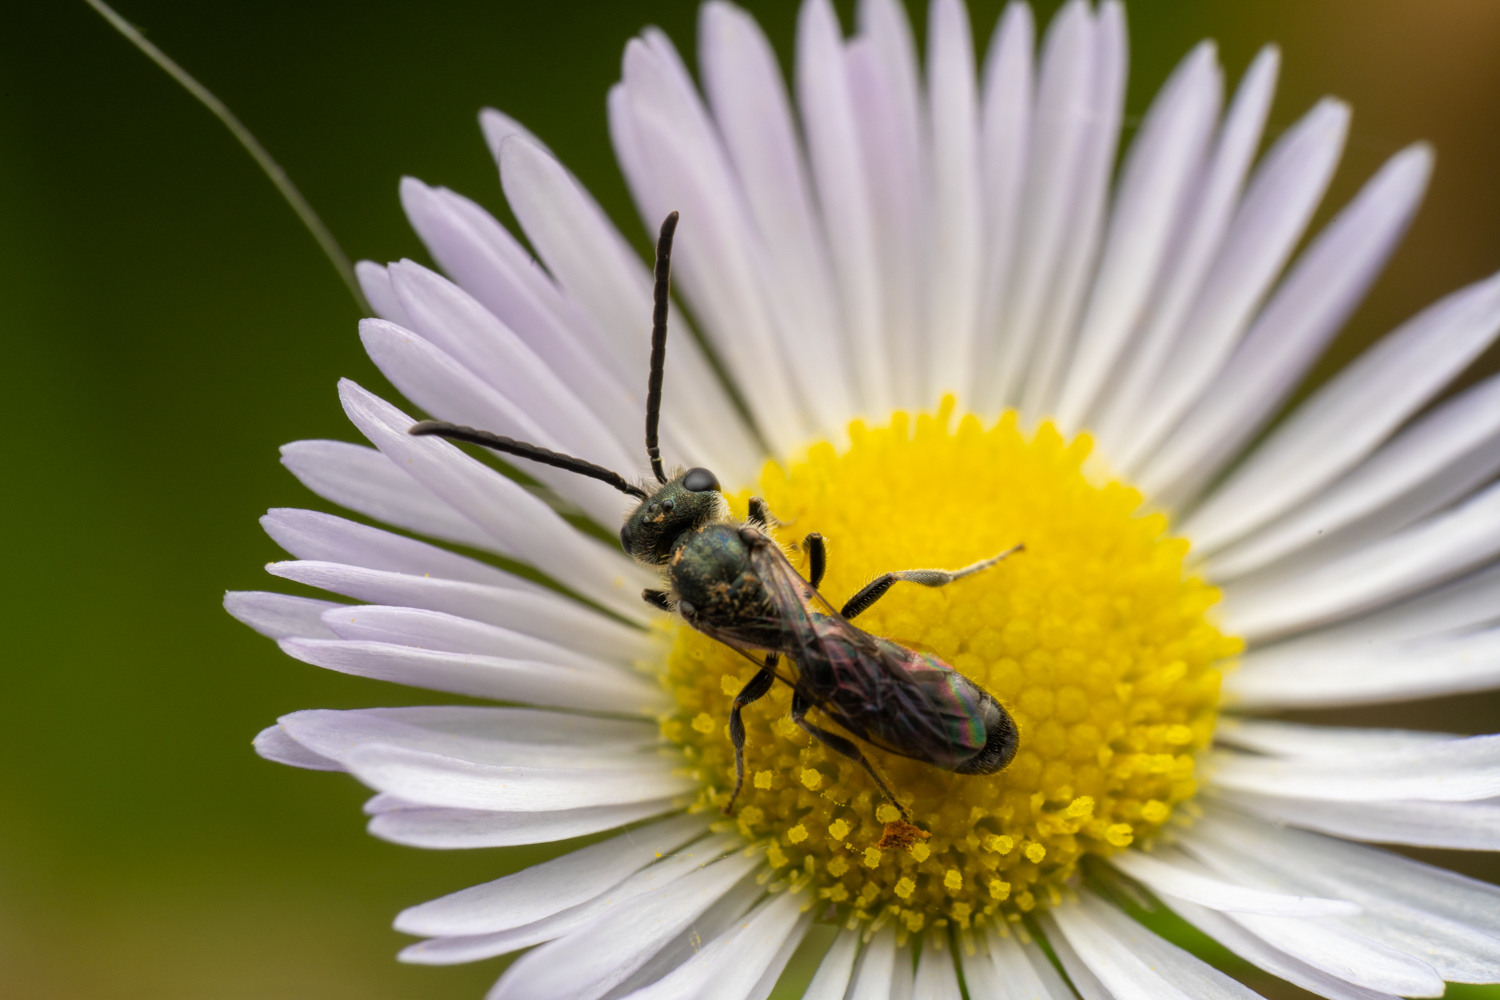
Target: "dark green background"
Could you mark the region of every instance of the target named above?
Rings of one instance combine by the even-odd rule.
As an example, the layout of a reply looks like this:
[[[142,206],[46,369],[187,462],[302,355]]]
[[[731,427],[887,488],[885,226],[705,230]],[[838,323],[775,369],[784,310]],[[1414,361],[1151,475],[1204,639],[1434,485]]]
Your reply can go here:
[[[0,995],[32,998],[481,997],[497,963],[450,969],[398,967],[389,922],[398,908],[503,873],[520,855],[413,852],[367,838],[357,807],[366,794],[348,778],[276,767],[254,758],[248,740],[279,714],[306,706],[350,707],[422,700],[422,695],[297,664],[220,611],[222,591],[272,586],[259,567],[279,554],[255,523],[270,505],[322,505],[277,465],[276,446],[301,437],[354,438],[333,393],[337,376],[385,388],[355,339],[356,308],[305,232],[221,126],[78,1],[9,6],[0,33],[0,378],[4,390],[0,730]],[[481,105],[500,106],[540,133],[644,246],[607,144],[603,99],[628,36],[653,21],[692,50],[694,3],[343,3],[121,0],[123,13],[231,105],[287,169],[354,258],[424,257],[400,215],[395,184],[403,172],[453,187],[500,211],[499,185],[474,120]],[[1329,204],[1338,205],[1389,155],[1417,137],[1433,140],[1440,156],[1429,200],[1385,279],[1337,346],[1343,358],[1438,295],[1500,267],[1500,5],[1490,0],[1208,0],[1133,4],[1130,114],[1138,114],[1173,63],[1201,36],[1217,37],[1233,79],[1264,40],[1282,44],[1286,62],[1271,129],[1281,130],[1324,92],[1351,99],[1356,110],[1349,148]],[[1420,725],[1493,732],[1497,702],[1491,697],[1427,705]],[[784,57],[790,49],[794,4],[752,4]],[[999,4],[976,5],[977,36],[986,40]]]

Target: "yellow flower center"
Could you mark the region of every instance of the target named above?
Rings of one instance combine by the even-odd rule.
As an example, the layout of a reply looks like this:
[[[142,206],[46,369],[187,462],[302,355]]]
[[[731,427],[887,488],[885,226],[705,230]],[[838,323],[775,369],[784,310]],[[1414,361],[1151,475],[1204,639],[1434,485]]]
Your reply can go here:
[[[1167,535],[1165,517],[1140,514],[1141,496],[1124,484],[1092,485],[1081,470],[1091,442],[1083,435],[1068,443],[1048,424],[1028,440],[1010,413],[988,430],[972,415],[950,430],[951,399],[936,417],[895,414],[887,428],[853,424],[847,452],[819,443],[800,463],[765,466],[757,492],[787,525],[776,534],[799,571],[808,569],[800,539],[814,530],[827,539],[828,567],[821,591],[835,608],[883,571],[915,568],[959,568],[1023,542],[1025,550],[996,566],[937,590],[901,582],[855,622],[864,630],[937,655],[996,697],[1017,721],[1021,745],[1012,763],[998,774],[967,777],[861,745],[929,838],[909,837],[910,846],[878,846],[897,812],[858,765],[809,737],[789,717],[791,690],[782,683],[746,710],[746,781],[732,817],[720,821],[765,848],[769,884],[839,904],[851,925],[895,921],[902,935],[952,921],[960,927],[1019,915],[1058,896],[1083,854],[1108,855],[1155,833],[1195,791],[1195,753],[1208,745],[1215,725],[1220,675],[1214,664],[1242,648],[1204,619],[1219,592],[1183,571],[1187,542]],[[726,723],[733,698],[757,670],[743,655],[682,626],[663,674],[679,708],[661,723],[666,738],[680,745],[702,787],[694,809],[718,812],[734,784],[734,759]],[[745,514],[748,491],[728,499],[737,516]],[[829,718],[814,708],[808,721],[840,732]]]

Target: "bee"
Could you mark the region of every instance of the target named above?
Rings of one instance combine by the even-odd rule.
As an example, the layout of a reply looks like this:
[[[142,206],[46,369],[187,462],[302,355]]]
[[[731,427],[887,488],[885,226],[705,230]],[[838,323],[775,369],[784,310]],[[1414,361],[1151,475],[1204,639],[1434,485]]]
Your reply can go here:
[[[417,422],[409,432],[471,443],[603,481],[639,501],[620,530],[620,545],[635,560],[661,571],[667,588],[644,590],[643,600],[662,611],[677,613],[691,627],[747,656],[759,669],[734,698],[727,723],[735,757],[735,787],[723,811],[729,815],[745,781],[743,709],[767,694],[778,679],[792,688],[791,719],[812,738],[861,766],[909,824],[911,814],[854,740],[809,721],[807,713],[815,707],[854,737],[882,750],[958,774],[977,775],[998,773],[1014,759],[1020,741],[1014,720],[992,695],[936,656],[860,630],[853,621],[901,581],[938,588],[988,568],[1022,549],[1020,545],[958,570],[917,569],[886,572],[865,586],[837,610],[818,592],[828,562],[825,539],[813,532],[801,541],[809,561],[808,579],[798,573],[768,532],[782,525],[760,497],[751,497],[747,521],[733,520],[716,475],[698,466],[668,477],[661,461],[658,432],[665,364],[671,247],[679,215],[673,211],[661,226],[656,255],[653,321],[645,427],[647,452],[656,483],[651,492],[598,465],[510,438],[441,421]]]

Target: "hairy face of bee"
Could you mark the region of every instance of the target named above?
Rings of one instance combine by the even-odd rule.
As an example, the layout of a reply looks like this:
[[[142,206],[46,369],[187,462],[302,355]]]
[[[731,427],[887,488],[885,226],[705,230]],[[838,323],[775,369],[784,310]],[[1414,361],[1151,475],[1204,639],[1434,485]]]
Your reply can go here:
[[[716,477],[707,469],[693,468],[673,478],[634,510],[620,531],[621,544],[625,552],[641,562],[653,565],[664,565],[669,561],[674,544],[687,532],[723,517],[727,508]]]

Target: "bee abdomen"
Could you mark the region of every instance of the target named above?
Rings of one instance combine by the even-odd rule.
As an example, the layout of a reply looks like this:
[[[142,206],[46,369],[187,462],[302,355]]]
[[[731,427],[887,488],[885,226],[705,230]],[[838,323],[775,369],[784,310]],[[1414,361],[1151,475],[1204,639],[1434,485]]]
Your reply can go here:
[[[970,775],[993,774],[1005,768],[1014,758],[1019,745],[1018,731],[1013,720],[1005,709],[985,691],[983,695],[981,712],[987,740],[979,751],[953,769],[955,773]]]

